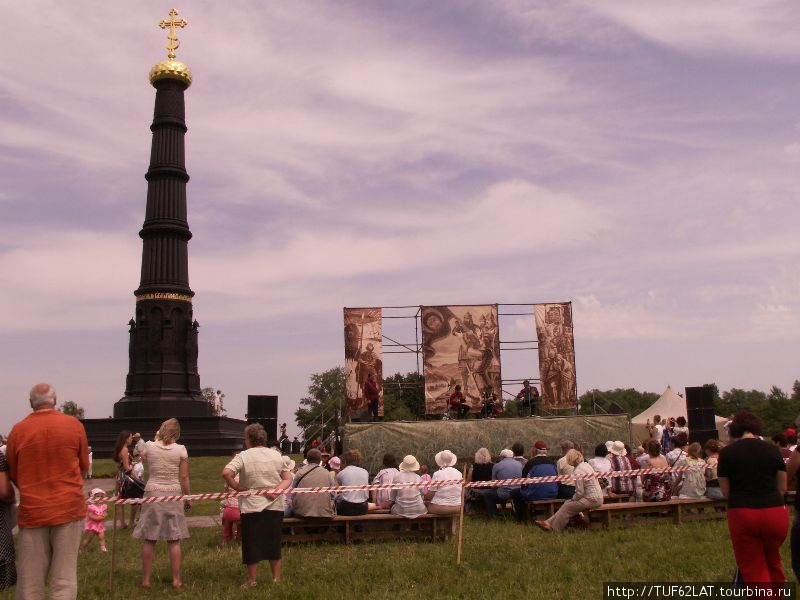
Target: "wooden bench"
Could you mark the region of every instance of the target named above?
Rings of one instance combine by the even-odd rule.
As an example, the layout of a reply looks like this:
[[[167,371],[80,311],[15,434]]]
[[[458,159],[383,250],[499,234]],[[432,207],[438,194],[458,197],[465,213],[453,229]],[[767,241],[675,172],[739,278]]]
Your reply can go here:
[[[550,499],[546,500],[527,501],[528,510],[531,515],[543,514],[547,517],[552,517],[566,500],[564,499]],[[615,504],[622,503],[628,503],[631,499],[631,495],[614,495],[604,499],[604,505],[611,503]]]
[[[420,539],[432,541],[446,541],[452,536],[453,522],[457,515],[439,515],[427,514],[411,519],[387,513],[370,513],[362,516],[338,516],[331,519],[320,519],[288,517],[283,519],[283,534],[282,539],[284,543],[295,543],[323,541],[348,544],[357,541],[366,541],[408,539]]]
[[[660,502],[641,502],[609,503],[588,512],[591,528],[607,528],[617,525],[627,525],[643,521],[665,521],[677,524],[685,522],[698,520],[721,519],[726,517],[727,499],[718,500],[706,498],[696,499],[676,499]]]

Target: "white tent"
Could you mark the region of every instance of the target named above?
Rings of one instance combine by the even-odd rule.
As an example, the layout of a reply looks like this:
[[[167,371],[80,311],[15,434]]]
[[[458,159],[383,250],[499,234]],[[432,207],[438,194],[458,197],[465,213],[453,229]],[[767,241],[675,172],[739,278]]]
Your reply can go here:
[[[637,415],[631,418],[632,434],[634,443],[647,439],[649,435],[645,426],[648,419],[652,424],[654,415],[660,415],[663,421],[670,417],[676,417],[683,416],[688,418],[688,413],[685,399],[673,390],[670,385],[666,389],[662,394],[652,405]],[[715,423],[721,439],[728,439],[723,426],[727,419],[715,415]]]

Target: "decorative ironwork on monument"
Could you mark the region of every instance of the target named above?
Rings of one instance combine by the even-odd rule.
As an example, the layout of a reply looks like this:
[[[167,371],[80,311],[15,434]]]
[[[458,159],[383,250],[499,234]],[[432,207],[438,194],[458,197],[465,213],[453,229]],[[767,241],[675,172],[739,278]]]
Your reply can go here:
[[[210,416],[212,406],[202,399],[197,363],[199,323],[194,319],[192,307],[193,291],[189,288],[188,265],[188,242],[192,236],[187,219],[186,184],[190,178],[185,168],[184,138],[186,131],[184,93],[191,83],[191,74],[187,66],[175,59],[175,50],[180,46],[174,29],[188,24],[172,8],[167,19],[158,24],[163,29],[169,29],[167,48],[168,60],[158,63],[151,69],[149,79],[156,90],[150,163],[145,177],[148,183],[145,221],[139,234],[143,241],[140,287],[134,292],[136,299],[135,317],[129,321],[129,366],[125,395],[114,407],[114,417],[148,416],[153,417]]]

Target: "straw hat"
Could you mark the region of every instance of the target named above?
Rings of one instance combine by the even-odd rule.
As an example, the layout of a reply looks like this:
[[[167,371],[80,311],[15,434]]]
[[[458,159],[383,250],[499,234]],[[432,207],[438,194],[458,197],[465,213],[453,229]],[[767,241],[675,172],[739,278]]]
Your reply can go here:
[[[283,456],[282,458],[283,470],[285,470],[294,471],[296,464],[294,460],[287,456]]]
[[[452,467],[457,463],[457,459],[456,455],[449,450],[443,450],[435,455],[435,461],[437,465],[441,468]]]
[[[412,455],[406,455],[399,466],[399,470],[403,472],[415,472],[419,470],[420,466],[416,458]]]
[[[609,452],[614,455],[619,456],[626,456],[627,452],[622,441],[614,441],[608,448]]]

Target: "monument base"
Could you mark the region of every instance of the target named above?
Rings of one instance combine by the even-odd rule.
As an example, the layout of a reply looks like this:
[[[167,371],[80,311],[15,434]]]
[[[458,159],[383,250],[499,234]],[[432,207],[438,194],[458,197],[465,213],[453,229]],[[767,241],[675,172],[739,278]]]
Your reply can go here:
[[[231,455],[235,452],[243,449],[245,421],[226,417],[178,417],[181,428],[180,443],[186,446],[190,456],[218,456]],[[156,432],[166,418],[158,417],[130,417],[126,418],[82,419],[83,423],[95,458],[111,457],[120,431],[127,430],[133,433],[140,432],[144,441],[153,440]]]

